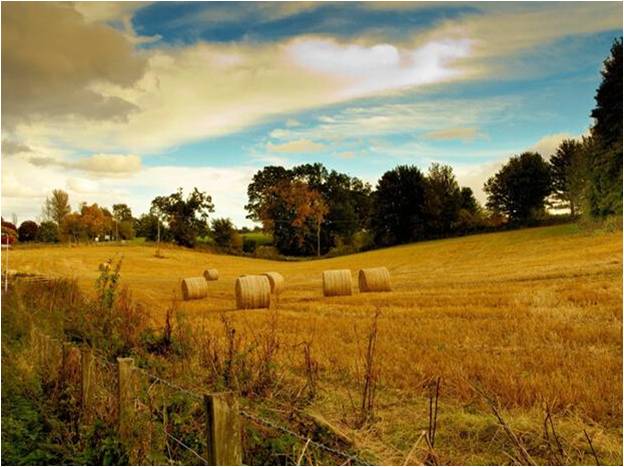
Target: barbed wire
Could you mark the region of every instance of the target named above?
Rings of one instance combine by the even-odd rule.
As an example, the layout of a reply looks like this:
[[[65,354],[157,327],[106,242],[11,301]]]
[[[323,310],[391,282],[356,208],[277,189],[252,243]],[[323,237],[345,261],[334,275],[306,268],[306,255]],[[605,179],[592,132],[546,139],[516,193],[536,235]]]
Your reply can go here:
[[[151,379],[167,386],[178,391],[203,401],[203,396],[188,389],[152,374],[142,368],[134,367],[134,369],[144,374]]]
[[[354,461],[361,465],[370,465],[362,460],[356,455],[350,454],[336,449],[319,442],[313,440],[308,437],[303,436],[296,432],[280,425],[268,419],[250,413],[244,410],[239,410],[241,415],[257,423],[262,424],[281,431],[294,437],[302,441],[310,444],[320,449],[345,458],[350,461]]]
[[[192,453],[199,459],[206,464],[203,465],[210,465],[210,462],[207,460],[193,449],[177,438],[166,431],[166,430],[163,426],[162,432],[167,436],[184,448]]]
[[[239,410],[239,414],[253,422],[273,428],[290,435],[303,442],[335,455],[337,455],[349,461],[353,461],[360,465],[370,465],[357,456],[331,447],[317,441],[315,441],[273,421],[249,412],[246,410]],[[138,371],[154,381],[169,387],[199,400],[203,400],[204,396],[153,374],[142,368],[134,366],[133,369]],[[170,435],[163,426],[162,431],[170,438],[184,448],[188,450],[207,465],[210,463],[194,450],[171,434]],[[112,369],[116,369],[116,365],[96,353],[94,348],[93,358],[97,361]],[[135,398],[137,402],[143,403],[143,402]]]

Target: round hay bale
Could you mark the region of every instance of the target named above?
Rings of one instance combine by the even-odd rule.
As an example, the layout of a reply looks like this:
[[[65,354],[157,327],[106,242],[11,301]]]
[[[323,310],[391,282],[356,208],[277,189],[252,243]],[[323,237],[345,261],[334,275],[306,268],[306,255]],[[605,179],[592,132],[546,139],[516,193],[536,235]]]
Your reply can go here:
[[[271,292],[276,295],[280,294],[284,287],[285,283],[284,279],[282,275],[276,272],[268,272],[266,273],[262,274],[268,278],[270,284]]]
[[[207,283],[203,275],[198,277],[193,277],[182,279],[181,284],[182,295],[184,300],[189,300],[205,298],[208,293]]]
[[[206,281],[214,281],[218,280],[219,276],[218,270],[216,269],[206,269],[203,274]]]
[[[237,278],[235,285],[235,292],[237,309],[243,309],[266,308],[270,307],[271,295],[271,287],[268,277],[264,275],[245,275]]]
[[[360,292],[374,292],[391,291],[390,273],[386,267],[379,267],[375,268],[362,269],[359,271],[358,278],[359,288]]]
[[[351,271],[347,269],[341,270],[332,270],[324,271],[322,275],[323,279],[323,290],[324,296],[333,296],[352,295],[352,280]]]

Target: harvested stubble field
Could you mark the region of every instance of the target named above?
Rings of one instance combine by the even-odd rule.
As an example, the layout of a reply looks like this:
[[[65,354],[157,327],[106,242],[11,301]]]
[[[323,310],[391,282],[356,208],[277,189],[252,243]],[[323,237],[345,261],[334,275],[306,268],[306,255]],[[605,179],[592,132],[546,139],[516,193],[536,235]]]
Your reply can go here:
[[[589,435],[601,463],[622,463],[622,233],[585,233],[572,224],[420,243],[330,259],[300,262],[280,262],[203,253],[177,248],[163,249],[164,258],[155,258],[153,248],[142,246],[89,246],[70,248],[19,249],[11,254],[11,268],[19,271],[73,277],[90,292],[102,261],[123,254],[122,283],[129,285],[135,299],[144,303],[156,324],[161,324],[174,296],[179,296],[180,278],[201,275],[206,268],[219,269],[219,281],[208,282],[208,298],[177,304],[190,324],[209,333],[222,333],[224,313],[243,339],[253,339],[276,322],[268,310],[235,311],[234,283],[238,275],[277,271],[285,277],[287,287],[273,307],[277,311],[277,326],[281,344],[276,355],[283,366],[301,373],[303,364],[302,342],[310,342],[312,355],[319,367],[319,391],[312,407],[349,434],[380,463],[422,462],[430,452],[420,434],[428,429],[430,381],[441,376],[440,401],[435,450],[437,463],[510,463],[517,450],[476,388],[498,401],[503,418],[538,463],[565,462],[595,463],[584,429]],[[373,421],[357,430],[349,421],[360,402],[363,361],[372,318],[380,310],[375,365],[379,373]],[[357,290],[357,269],[388,266],[394,292],[360,294]],[[322,270],[351,268],[354,280],[354,295],[325,298],[322,294]],[[545,434],[545,404],[550,407],[560,447]]]

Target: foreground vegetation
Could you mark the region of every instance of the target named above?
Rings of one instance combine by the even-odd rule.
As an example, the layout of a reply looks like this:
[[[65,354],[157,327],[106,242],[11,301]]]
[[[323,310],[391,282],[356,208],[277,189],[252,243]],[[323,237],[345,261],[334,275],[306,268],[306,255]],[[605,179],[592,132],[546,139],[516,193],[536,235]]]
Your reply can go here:
[[[622,262],[621,232],[582,232],[574,224],[427,242],[318,261],[289,263],[205,254],[177,248],[163,250],[164,259],[155,257],[153,248],[137,246],[59,248],[15,251],[10,262],[18,271],[76,278],[80,288],[96,299],[92,286],[99,274],[96,266],[111,256],[123,255],[120,287],[129,286],[134,301],[141,303],[145,318],[119,338],[101,341],[120,343],[108,353],[132,353],[150,370],[190,388],[231,388],[254,403],[269,407],[268,413],[289,424],[301,411],[319,413],[354,442],[354,449],[367,460],[385,464],[428,462],[462,464],[526,462],[523,451],[536,463],[596,463],[609,464],[622,462]],[[386,265],[392,273],[394,292],[330,298],[321,297],[320,271],[336,268],[356,268]],[[233,287],[235,276],[272,270],[283,273],[288,287],[271,310],[234,311]],[[220,280],[210,284],[209,299],[192,302],[177,302],[178,279],[199,274],[207,267],[219,268]],[[279,461],[295,463],[303,443],[275,437],[273,445],[257,448],[263,452],[295,452]],[[438,392],[438,413],[432,438],[429,407]],[[168,334],[169,344],[160,345]]]

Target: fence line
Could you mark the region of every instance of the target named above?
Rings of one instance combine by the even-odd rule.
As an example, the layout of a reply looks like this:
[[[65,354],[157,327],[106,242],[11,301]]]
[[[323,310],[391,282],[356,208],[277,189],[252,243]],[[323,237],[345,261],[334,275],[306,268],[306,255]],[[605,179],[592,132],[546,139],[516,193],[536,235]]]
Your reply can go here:
[[[246,410],[238,410],[238,400],[230,393],[201,394],[153,374],[142,368],[135,366],[133,359],[121,359],[115,364],[100,355],[91,346],[79,346],[72,342],[64,342],[54,339],[35,329],[31,330],[31,338],[35,349],[38,366],[46,369],[43,377],[48,378],[52,372],[56,372],[58,378],[64,378],[65,353],[64,349],[79,349],[80,381],[80,397],[82,413],[81,420],[88,423],[94,400],[94,391],[97,385],[94,369],[89,362],[93,361],[102,364],[112,372],[116,380],[117,418],[120,430],[131,425],[135,417],[133,403],[145,404],[132,394],[135,390],[134,382],[132,375],[135,370],[155,382],[200,401],[204,401],[207,427],[208,456],[203,456],[162,427],[164,435],[207,465],[229,465],[242,464],[242,450],[240,434],[232,432],[232,427],[239,427],[237,417],[241,416],[255,423],[269,427],[290,435],[299,440],[331,454],[342,457],[348,462],[355,462],[360,465],[369,465],[356,455],[341,451],[311,439],[273,421]],[[53,346],[60,345],[60,359],[57,370],[50,370],[54,351]]]

